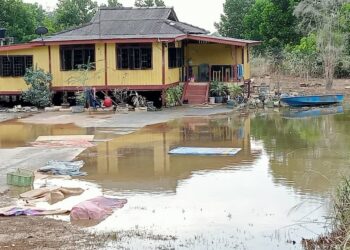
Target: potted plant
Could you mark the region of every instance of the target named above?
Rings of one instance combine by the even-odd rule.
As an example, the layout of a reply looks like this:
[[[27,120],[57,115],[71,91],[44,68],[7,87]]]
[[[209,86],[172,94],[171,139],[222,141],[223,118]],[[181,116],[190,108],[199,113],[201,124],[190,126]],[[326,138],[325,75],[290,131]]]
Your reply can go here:
[[[216,81],[215,81],[210,84],[210,93],[212,97],[215,97],[215,102],[218,103],[222,103],[224,98],[227,94],[227,87],[224,83]]]
[[[75,93],[76,106],[72,106],[72,112],[75,113],[79,113],[84,112],[84,109],[86,104],[86,100],[85,91],[79,91]]]
[[[240,86],[233,84],[235,85],[230,85],[228,88],[228,92],[230,97],[230,101],[231,100],[236,103],[234,104],[239,104],[243,102],[244,101],[243,90]]]
[[[89,78],[90,74],[89,76],[91,70],[95,69],[95,63],[92,63],[88,61],[88,63],[79,65],[78,66],[76,70],[75,74],[68,79],[68,84],[74,85],[77,87],[77,91],[75,94],[76,104],[77,105],[72,107],[72,112],[75,113],[84,112],[84,110],[87,103],[89,108],[88,96],[89,98],[89,91],[91,90],[87,85]]]

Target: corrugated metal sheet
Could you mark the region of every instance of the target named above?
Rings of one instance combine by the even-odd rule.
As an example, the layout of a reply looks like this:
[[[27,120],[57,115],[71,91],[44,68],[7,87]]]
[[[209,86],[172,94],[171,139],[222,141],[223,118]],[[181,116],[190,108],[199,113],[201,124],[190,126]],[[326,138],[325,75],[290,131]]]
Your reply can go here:
[[[85,25],[44,38],[45,41],[56,41],[79,40],[110,39],[127,38],[124,36],[137,36],[137,38],[142,38],[139,36],[146,36],[150,38],[162,38],[160,37],[172,38],[180,35],[191,34],[207,34],[208,31],[195,26],[180,22],[177,20],[176,15],[172,8],[109,8],[105,9],[101,9],[95,16],[90,23]],[[37,39],[33,41],[38,41],[41,39]]]

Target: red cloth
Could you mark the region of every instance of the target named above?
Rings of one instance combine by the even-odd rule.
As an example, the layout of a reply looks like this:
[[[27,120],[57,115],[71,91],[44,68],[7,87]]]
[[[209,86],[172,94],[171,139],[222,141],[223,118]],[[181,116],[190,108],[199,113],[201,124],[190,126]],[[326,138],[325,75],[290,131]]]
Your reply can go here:
[[[127,203],[126,199],[109,198],[100,196],[95,198],[88,200],[82,202],[73,207],[70,214],[71,220],[102,220],[109,216],[109,215],[113,213],[113,209],[121,208]]]

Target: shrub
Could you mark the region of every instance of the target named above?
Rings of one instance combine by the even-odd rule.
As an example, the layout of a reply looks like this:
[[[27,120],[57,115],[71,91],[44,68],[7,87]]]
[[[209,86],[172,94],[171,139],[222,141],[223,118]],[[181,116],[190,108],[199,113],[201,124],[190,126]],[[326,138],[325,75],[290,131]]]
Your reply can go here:
[[[167,106],[171,106],[182,105],[182,101],[181,100],[183,93],[183,86],[177,85],[179,86],[177,86],[167,89],[166,94],[166,102]]]
[[[26,70],[26,75],[25,73],[24,79],[29,88],[28,90],[22,93],[22,99],[27,102],[39,108],[43,108],[46,107],[51,106],[52,102],[52,93],[50,90],[50,82],[52,81],[52,77],[50,73],[46,73],[44,70],[36,68],[31,70],[31,68]]]

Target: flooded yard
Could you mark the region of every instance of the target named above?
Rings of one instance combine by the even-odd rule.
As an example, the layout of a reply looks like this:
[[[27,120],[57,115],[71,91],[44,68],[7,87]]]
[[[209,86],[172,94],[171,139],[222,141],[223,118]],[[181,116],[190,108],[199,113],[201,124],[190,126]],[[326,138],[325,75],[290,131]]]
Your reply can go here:
[[[329,199],[331,193],[342,177],[349,175],[350,158],[348,154],[350,147],[350,135],[349,130],[350,112],[312,117],[294,118],[287,113],[270,111],[241,115],[220,115],[203,118],[195,117],[187,117],[166,123],[149,126],[130,134],[122,135],[119,128],[80,128],[73,125],[35,125],[16,122],[0,123],[0,148],[24,147],[41,135],[94,134],[99,141],[96,146],[85,150],[76,158],[85,162],[83,170],[89,174],[81,179],[98,184],[106,194],[128,199],[128,204],[97,225],[86,229],[90,232],[103,233],[110,237],[106,248],[140,249],[301,249],[300,242],[302,238],[313,238],[324,232],[330,210]],[[195,147],[230,147],[242,149],[236,156],[191,156],[169,155],[168,151],[178,146]]]

